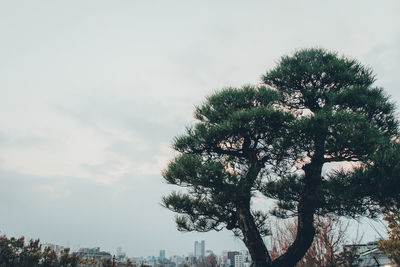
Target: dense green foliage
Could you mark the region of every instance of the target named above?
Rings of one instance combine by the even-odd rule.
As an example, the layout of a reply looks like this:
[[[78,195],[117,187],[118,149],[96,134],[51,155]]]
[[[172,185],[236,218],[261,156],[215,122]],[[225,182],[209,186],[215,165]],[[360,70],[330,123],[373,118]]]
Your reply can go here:
[[[265,88],[244,87],[240,90],[228,89],[209,98],[208,103],[196,110],[195,117],[202,121],[193,128],[188,130],[188,135],[177,138],[174,145],[175,149],[184,153],[172,163],[164,174],[165,179],[171,183],[178,183],[182,186],[188,186],[189,194],[173,193],[166,202],[169,208],[173,202],[179,210],[191,216],[189,221],[187,216],[177,217],[178,226],[182,230],[207,231],[213,229],[218,230],[221,223],[225,223],[228,229],[239,229],[235,211],[235,204],[232,200],[242,196],[247,197],[258,183],[257,176],[263,164],[273,165],[275,169],[284,168],[284,159],[277,159],[284,156],[285,152],[283,143],[286,129],[294,118],[288,113],[274,109],[272,105],[277,99],[278,95],[274,92]],[[260,149],[260,151],[244,151],[255,142],[259,142],[258,146],[274,145],[279,149]],[[260,160],[257,166],[249,164],[249,157],[251,153]],[[263,214],[259,213],[256,217],[260,226],[265,220]],[[247,175],[248,179],[240,179]],[[243,145],[244,139],[248,143]],[[274,134],[265,135],[270,132]]]
[[[369,214],[374,215],[381,211],[379,196],[388,185],[380,175],[381,168],[371,169],[379,164],[379,157],[392,148],[392,143],[398,132],[397,123],[394,113],[394,106],[380,88],[371,87],[375,79],[371,71],[355,60],[339,57],[334,53],[321,49],[305,49],[297,52],[293,55],[282,57],[277,66],[263,76],[263,84],[259,86],[248,86],[224,89],[208,97],[204,103],[196,108],[194,116],[197,122],[174,140],[173,147],[180,153],[162,174],[168,183],[187,188],[184,192],[175,192],[163,198],[163,205],[178,214],[176,221],[180,231],[203,231],[229,229],[242,238],[248,249],[256,266],[293,266],[306,252],[312,243],[315,233],[314,216],[330,214],[357,216]],[[275,207],[269,212],[278,217],[297,216],[298,227],[295,241],[284,254],[272,261],[261,236],[268,234],[267,211],[251,208],[252,199],[261,195],[274,200]],[[323,173],[323,168],[332,163],[339,165],[347,163],[347,169]],[[382,159],[385,166],[386,159]]]
[[[59,257],[52,248],[48,247],[43,248],[38,239],[36,240],[31,240],[26,244],[24,237],[19,238],[0,236],[0,267],[37,267],[41,266],[46,267],[73,267],[78,265],[79,259],[75,254],[70,254],[68,248],[64,249]]]

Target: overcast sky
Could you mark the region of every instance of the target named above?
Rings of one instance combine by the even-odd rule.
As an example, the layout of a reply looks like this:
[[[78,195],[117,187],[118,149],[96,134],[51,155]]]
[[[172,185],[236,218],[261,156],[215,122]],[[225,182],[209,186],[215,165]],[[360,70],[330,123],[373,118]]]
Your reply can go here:
[[[400,30],[400,1],[204,1],[185,0],[135,1],[69,0],[9,1],[0,2],[0,232],[9,236],[25,236],[75,248],[98,246],[114,253],[118,245],[130,256],[158,255],[160,249],[166,249],[167,256],[193,251],[193,241],[206,239],[206,248],[219,253],[224,249],[239,249],[244,247],[230,232],[200,234],[177,232],[174,222],[174,214],[160,206],[161,197],[174,189],[164,183],[160,173],[174,154],[169,147],[172,140],[192,122],[193,109],[209,94],[224,87],[259,83],[261,75],[274,66],[281,56],[306,47],[323,47],[357,59],[374,69],[377,79],[376,85],[384,87],[395,102],[400,103]]]

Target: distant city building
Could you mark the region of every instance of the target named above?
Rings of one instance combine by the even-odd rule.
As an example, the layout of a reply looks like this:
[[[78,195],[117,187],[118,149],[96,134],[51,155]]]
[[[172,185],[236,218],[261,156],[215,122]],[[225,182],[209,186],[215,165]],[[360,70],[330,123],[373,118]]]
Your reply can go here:
[[[251,257],[248,251],[249,250],[241,250],[240,253],[241,254],[243,255],[244,262],[244,266],[250,266],[251,261]]]
[[[206,250],[206,255],[214,254],[212,250]]]
[[[358,260],[355,264],[360,267],[378,266],[389,267],[393,267],[398,266],[391,262],[387,255],[380,251],[377,247],[379,243],[376,241],[371,242],[364,244],[359,244],[345,245],[343,249],[346,252],[351,252],[358,256]]]
[[[172,262],[175,263],[176,266],[180,265],[184,260],[184,258],[180,256],[174,255],[171,259]]]
[[[343,250],[349,252],[347,251],[351,251],[358,255],[366,251],[368,251],[377,247],[378,246],[378,242],[368,242],[370,243],[362,244],[358,244],[344,245]]]
[[[153,267],[158,266],[156,257],[154,256],[151,256],[147,257],[143,260],[141,265],[146,266],[151,266]]]
[[[166,254],[165,250],[160,250],[159,256],[160,260],[164,260],[166,258]]]
[[[238,254],[234,256],[234,267],[244,267],[244,256],[242,254]]]
[[[122,251],[122,248],[121,247],[117,247],[117,252],[116,256],[118,261],[120,262],[124,261],[126,257],[126,253]]]
[[[194,265],[196,262],[196,256],[195,258],[192,254],[191,256],[185,257],[184,260],[183,264],[185,265],[190,266]]]
[[[229,266],[232,266],[233,267],[235,263],[235,256],[240,254],[239,253],[238,251],[228,251],[227,253],[227,257]]]
[[[205,256],[205,242],[203,239],[201,242],[195,241],[194,246],[194,256],[197,258],[204,258]]]
[[[388,255],[382,253],[378,248],[375,248],[364,252],[360,254],[358,265],[360,267],[378,266],[389,267],[393,267],[397,265],[392,264],[391,260],[388,257]]]
[[[94,247],[96,248],[82,248],[78,250],[77,254],[80,258],[85,259],[89,259],[89,260],[93,259],[97,260],[98,259],[110,259],[112,258],[111,254],[107,252],[102,251],[101,252],[99,247]]]

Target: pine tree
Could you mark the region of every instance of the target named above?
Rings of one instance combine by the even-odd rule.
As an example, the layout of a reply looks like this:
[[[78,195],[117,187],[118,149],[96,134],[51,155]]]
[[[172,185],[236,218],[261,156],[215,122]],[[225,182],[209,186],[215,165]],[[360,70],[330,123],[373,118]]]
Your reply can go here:
[[[355,169],[373,165],[373,155],[378,151],[385,151],[398,132],[397,123],[394,113],[394,106],[380,88],[373,87],[374,77],[371,70],[355,60],[346,58],[322,49],[303,49],[290,56],[283,56],[278,65],[263,76],[263,84],[259,86],[245,86],[241,88],[226,88],[209,96],[203,104],[196,108],[194,115],[197,122],[182,135],[175,138],[173,148],[180,153],[163,172],[163,176],[168,183],[186,188],[183,192],[174,192],[163,198],[163,205],[178,214],[176,220],[178,231],[204,231],[229,229],[242,239],[249,250],[254,266],[294,266],[305,254],[312,243],[315,233],[314,222],[315,216],[331,214],[356,216],[368,213],[375,214],[379,212],[376,202],[364,203],[371,191],[358,192],[360,185],[351,182]],[[269,232],[267,220],[269,213],[282,218],[297,217],[297,228],[296,237],[285,253],[272,261],[263,239]],[[276,206],[269,212],[251,208],[252,199],[260,195],[275,200]],[[322,175],[322,169],[327,163],[354,163],[352,170]],[[353,190],[358,194],[350,194]]]

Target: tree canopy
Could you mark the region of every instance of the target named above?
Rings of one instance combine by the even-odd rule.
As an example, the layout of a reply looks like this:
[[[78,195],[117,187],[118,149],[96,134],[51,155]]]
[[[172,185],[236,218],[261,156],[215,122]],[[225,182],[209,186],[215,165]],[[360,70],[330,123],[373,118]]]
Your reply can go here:
[[[226,88],[211,95],[195,111],[194,116],[197,122],[174,140],[173,147],[179,154],[162,174],[168,183],[187,188],[183,191],[175,191],[163,198],[163,206],[179,214],[175,218],[180,231],[204,231],[228,229],[240,237],[248,248],[255,266],[294,266],[304,255],[312,243],[315,233],[314,216],[332,214],[356,216],[379,213],[379,201],[373,201],[371,188],[361,190],[371,179],[382,185],[380,178],[366,174],[369,167],[374,165],[375,155],[386,152],[397,135],[398,128],[393,105],[383,90],[372,86],[375,79],[372,71],[355,60],[339,56],[335,53],[322,49],[302,49],[289,56],[282,57],[277,66],[263,75],[261,84],[256,86],[247,85],[240,88]],[[297,217],[297,237],[284,254],[272,261],[262,237],[269,233],[267,219],[271,214],[280,217]],[[256,210],[251,205],[253,199],[261,196],[274,200],[275,205],[270,211]],[[344,162],[350,163],[351,168],[322,173],[329,163],[340,164]]]
[[[58,256],[56,251],[49,246],[42,246],[39,239],[34,240],[32,239],[28,242],[26,242],[24,237],[17,238],[13,237],[9,238],[3,234],[0,238],[0,267],[77,267],[80,260],[76,254],[77,253],[70,253],[70,248],[64,248]]]

